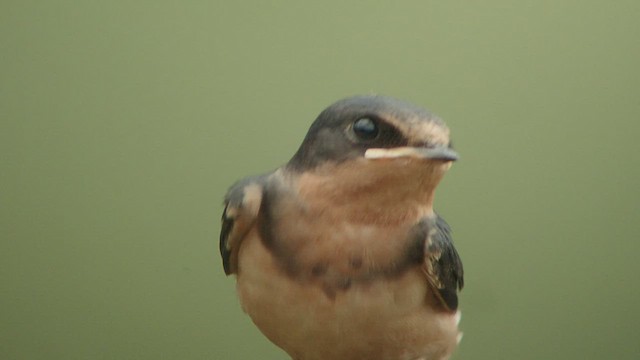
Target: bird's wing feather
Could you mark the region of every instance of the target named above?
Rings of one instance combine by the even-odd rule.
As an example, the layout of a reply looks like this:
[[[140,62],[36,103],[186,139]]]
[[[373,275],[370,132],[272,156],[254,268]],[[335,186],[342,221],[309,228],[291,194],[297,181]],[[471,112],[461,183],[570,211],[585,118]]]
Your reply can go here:
[[[430,230],[428,238],[425,243],[423,269],[426,275],[428,281],[444,308],[451,311],[455,311],[458,306],[458,299],[457,292],[462,289],[464,284],[463,275],[463,268],[461,260],[452,242],[451,231],[447,223],[441,217],[436,216],[435,223],[432,223],[432,230]]]
[[[225,208],[222,217],[222,222],[220,236],[220,251],[223,263],[224,270],[227,275],[236,273],[237,269],[237,260],[238,250],[240,243],[255,223],[259,214],[266,178],[266,174],[261,176],[249,177],[241,180],[234,184],[228,191],[224,199]]]

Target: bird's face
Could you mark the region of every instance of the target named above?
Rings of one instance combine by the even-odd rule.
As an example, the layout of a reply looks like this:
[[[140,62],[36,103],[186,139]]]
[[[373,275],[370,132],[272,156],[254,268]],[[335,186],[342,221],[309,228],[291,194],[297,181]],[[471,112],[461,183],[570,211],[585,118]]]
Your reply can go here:
[[[385,197],[385,201],[394,199],[415,198],[430,202],[436,185],[458,155],[451,148],[448,129],[442,120],[423,109],[395,99],[379,96],[360,96],[339,101],[323,111],[312,125],[300,148],[286,167],[309,178],[322,179],[316,186],[322,188],[326,196],[342,197],[348,200],[350,195],[367,193],[369,201],[373,192]]]

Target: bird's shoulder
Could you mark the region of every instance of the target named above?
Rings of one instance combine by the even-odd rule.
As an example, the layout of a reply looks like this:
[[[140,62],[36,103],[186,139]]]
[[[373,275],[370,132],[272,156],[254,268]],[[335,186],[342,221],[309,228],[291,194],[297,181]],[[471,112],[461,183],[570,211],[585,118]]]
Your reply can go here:
[[[224,270],[227,275],[235,273],[237,269],[237,255],[239,244],[254,224],[258,218],[264,194],[269,177],[271,173],[242,178],[231,186],[224,197],[224,209],[221,220],[222,222],[220,236],[220,251],[223,263]]]
[[[422,225],[428,227],[428,235],[424,245],[424,250],[423,269],[428,281],[441,305],[447,310],[454,311],[458,308],[458,291],[461,290],[464,284],[464,275],[462,262],[458,253],[454,246],[451,234],[451,230],[449,226],[441,216],[435,214],[435,217]]]

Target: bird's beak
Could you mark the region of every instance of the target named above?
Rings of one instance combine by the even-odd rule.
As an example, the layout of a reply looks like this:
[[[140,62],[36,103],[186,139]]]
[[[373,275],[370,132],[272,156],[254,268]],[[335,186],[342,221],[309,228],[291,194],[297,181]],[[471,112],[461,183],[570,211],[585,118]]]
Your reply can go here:
[[[420,147],[398,147],[394,148],[371,148],[366,150],[364,157],[368,159],[403,158],[401,157],[447,161],[454,161],[458,159],[458,154],[452,149],[448,147],[436,147],[432,148]]]

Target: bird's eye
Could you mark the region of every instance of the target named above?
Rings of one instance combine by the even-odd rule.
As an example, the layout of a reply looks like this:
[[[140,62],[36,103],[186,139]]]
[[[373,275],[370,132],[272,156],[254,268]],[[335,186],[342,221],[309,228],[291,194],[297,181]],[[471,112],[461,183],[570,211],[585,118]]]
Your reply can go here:
[[[364,140],[371,140],[375,139],[378,135],[379,131],[378,126],[374,121],[368,118],[360,118],[354,122],[352,128],[354,133],[359,139]]]

